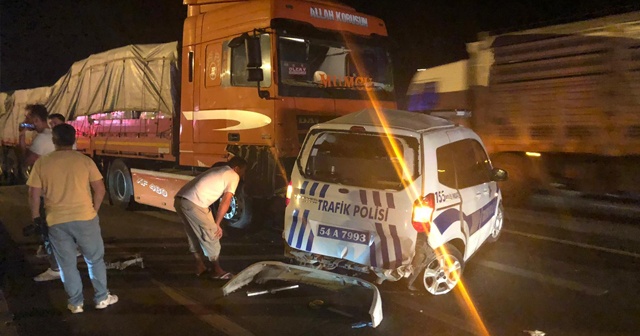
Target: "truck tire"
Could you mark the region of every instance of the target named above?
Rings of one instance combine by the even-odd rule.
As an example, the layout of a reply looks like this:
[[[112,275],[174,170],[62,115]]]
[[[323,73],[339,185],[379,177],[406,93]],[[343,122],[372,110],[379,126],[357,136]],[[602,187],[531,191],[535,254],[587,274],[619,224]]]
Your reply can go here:
[[[237,187],[236,192],[231,201],[230,206],[224,218],[225,223],[229,226],[238,229],[247,229],[251,223],[253,213],[252,204],[253,206],[252,198],[244,192],[244,183],[241,181]],[[219,205],[219,201],[216,201],[211,207],[214,218],[215,216]]]
[[[15,148],[9,147],[2,147],[2,168],[0,168],[2,171],[3,184],[11,185],[25,183],[29,177],[29,174],[31,171],[30,167],[27,167],[22,164],[17,152]]]
[[[509,176],[507,181],[501,182],[498,183],[503,195],[503,204],[511,206],[522,206],[526,204],[530,197],[532,192],[532,182],[528,170],[531,168],[527,166],[527,159],[521,155],[508,153],[510,154],[501,154],[492,159],[493,166],[499,168],[506,170]]]
[[[120,159],[115,159],[109,166],[108,171],[107,182],[108,186],[107,187],[110,199],[113,205],[117,206],[124,209],[128,209],[133,202],[133,184],[130,171],[125,162]]]

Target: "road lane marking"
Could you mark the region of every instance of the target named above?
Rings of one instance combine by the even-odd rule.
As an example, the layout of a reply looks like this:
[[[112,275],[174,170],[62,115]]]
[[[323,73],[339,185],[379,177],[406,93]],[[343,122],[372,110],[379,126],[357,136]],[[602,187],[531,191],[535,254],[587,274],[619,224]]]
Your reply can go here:
[[[542,282],[544,282],[575,291],[582,292],[588,295],[595,296],[600,296],[606,294],[609,290],[589,286],[576,282],[568,280],[550,276],[535,272],[519,268],[506,265],[491,261],[481,260],[475,262],[475,263],[485,267],[497,270]]]
[[[248,330],[243,328],[231,320],[221,315],[215,313],[209,310],[198,302],[191,299],[186,296],[181,294],[176,290],[154,279],[150,280],[162,290],[165,294],[190,311],[201,320],[218,330],[228,335],[241,335],[251,336],[255,335]]]
[[[481,336],[481,333],[470,325],[468,321],[449,314],[447,314],[435,308],[431,308],[430,306],[420,304],[412,300],[405,300],[397,298],[390,298],[390,300],[396,304],[423,314],[440,321],[446,324],[473,335]]]
[[[505,229],[502,231],[509,233],[535,239],[551,241],[554,242],[573,246],[605,252],[615,254],[627,256],[640,259],[640,254],[626,251],[613,249],[594,245],[576,242],[569,241],[561,239],[528,233],[517,231]]]

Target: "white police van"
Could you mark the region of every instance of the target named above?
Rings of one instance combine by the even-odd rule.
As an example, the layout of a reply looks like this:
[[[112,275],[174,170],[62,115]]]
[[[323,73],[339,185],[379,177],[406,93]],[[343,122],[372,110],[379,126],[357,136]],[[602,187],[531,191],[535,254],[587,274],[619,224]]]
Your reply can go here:
[[[312,127],[306,138],[291,175],[291,182],[287,191],[287,203],[283,235],[289,255],[305,265],[328,270],[337,268],[376,273],[379,284],[385,280],[396,281],[407,277],[410,288],[415,289],[414,281],[420,277],[423,288],[433,295],[445,294],[456,286],[466,261],[487,241],[496,241],[503,226],[502,198],[497,182],[506,180],[508,174],[500,168],[493,168],[480,138],[471,130],[454,124],[446,119],[403,111],[365,109]]]

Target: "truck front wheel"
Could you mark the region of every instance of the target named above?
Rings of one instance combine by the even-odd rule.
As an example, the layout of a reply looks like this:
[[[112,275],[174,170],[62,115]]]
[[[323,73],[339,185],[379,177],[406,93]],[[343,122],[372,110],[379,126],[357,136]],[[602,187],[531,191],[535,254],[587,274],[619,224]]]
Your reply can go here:
[[[252,198],[244,192],[244,183],[240,182],[232,199],[228,210],[224,217],[226,224],[234,228],[241,229],[245,229],[250,225],[252,218]],[[217,212],[219,201],[217,201],[211,207],[214,217]]]
[[[107,180],[109,196],[113,204],[124,209],[129,208],[133,198],[133,185],[130,171],[125,162],[120,159],[115,159],[109,166]]]

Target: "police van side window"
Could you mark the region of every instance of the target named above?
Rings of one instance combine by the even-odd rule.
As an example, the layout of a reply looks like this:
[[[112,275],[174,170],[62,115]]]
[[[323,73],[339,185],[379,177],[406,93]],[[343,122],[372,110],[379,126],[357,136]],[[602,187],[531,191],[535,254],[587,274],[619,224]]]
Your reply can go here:
[[[456,188],[456,180],[455,169],[453,160],[454,156],[453,151],[454,147],[451,144],[436,148],[437,165],[438,179],[439,183],[451,188]]]
[[[465,139],[451,144],[453,146],[454,160],[458,185],[458,189],[462,189],[485,183],[490,181],[490,167],[488,158],[481,145],[476,140],[470,139]]]

